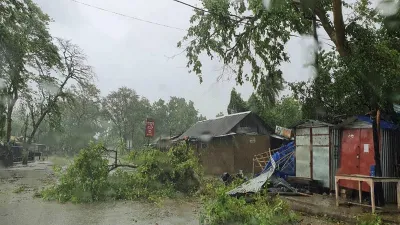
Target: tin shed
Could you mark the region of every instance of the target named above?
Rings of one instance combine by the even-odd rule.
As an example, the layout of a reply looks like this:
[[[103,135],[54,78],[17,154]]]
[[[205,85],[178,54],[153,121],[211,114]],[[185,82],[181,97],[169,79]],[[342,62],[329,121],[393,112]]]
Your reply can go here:
[[[334,180],[334,174],[335,176],[338,160],[338,154],[340,139],[338,130],[334,129],[335,125],[315,120],[307,120],[295,126],[296,164],[296,177],[314,180],[321,182],[323,187],[333,190],[335,189]]]
[[[242,170],[245,172],[251,172],[253,168],[253,156],[264,152],[270,148],[270,134],[272,129],[264,123],[260,117],[254,113],[248,111],[224,116],[209,120],[199,121],[182,134],[178,139],[183,140],[186,136],[191,140],[191,144],[195,149],[205,170],[205,173],[209,175],[219,175],[225,172],[232,173]],[[204,134],[208,134],[211,139],[205,142]]]
[[[357,174],[369,176],[371,175],[371,166],[375,166],[374,153],[373,136],[372,125],[372,121],[369,116],[357,116],[348,119],[339,126],[342,128],[341,157],[338,174]],[[382,120],[380,122],[380,142],[382,173],[382,177],[398,177],[398,173],[399,139],[399,133],[396,125],[390,123]],[[396,202],[396,185],[391,183],[383,183],[384,194],[386,202]],[[358,190],[358,183],[354,181],[341,180],[338,184],[342,187]],[[363,182],[362,186],[362,190],[366,192],[370,192],[369,186]]]

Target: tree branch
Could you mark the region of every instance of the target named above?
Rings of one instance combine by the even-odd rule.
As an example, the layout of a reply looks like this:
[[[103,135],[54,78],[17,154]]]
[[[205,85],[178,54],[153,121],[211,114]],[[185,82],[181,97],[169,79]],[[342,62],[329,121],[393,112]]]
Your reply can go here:
[[[337,46],[336,34],[335,29],[333,26],[326,13],[324,10],[318,7],[315,8],[315,13],[316,15],[319,19],[325,31],[328,35],[329,36],[331,41]]]
[[[348,53],[346,48],[345,27],[343,18],[342,7],[342,0],[333,0],[333,13],[334,25],[336,33],[336,46],[338,51],[341,56],[345,56],[349,54]]]

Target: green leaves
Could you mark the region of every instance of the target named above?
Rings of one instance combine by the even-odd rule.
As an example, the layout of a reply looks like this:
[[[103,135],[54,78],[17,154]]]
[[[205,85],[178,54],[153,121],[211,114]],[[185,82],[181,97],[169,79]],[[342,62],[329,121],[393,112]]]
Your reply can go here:
[[[194,154],[193,150],[188,148],[184,144],[173,147],[167,152],[151,149],[146,149],[140,152],[132,152],[129,158],[140,166],[134,171],[123,171],[118,169],[114,174],[108,175],[108,160],[103,158],[104,152],[104,146],[91,144],[88,148],[82,149],[74,161],[60,177],[59,184],[44,190],[42,193],[43,198],[49,200],[56,200],[62,202],[72,201],[77,203],[84,202],[102,201],[108,199],[121,199],[134,200],[138,199],[156,201],[175,196],[179,192],[189,196],[194,194],[200,188],[202,176],[202,170],[197,158]]]
[[[8,140],[11,135],[11,118],[14,107],[20,96],[27,92],[29,88],[28,84],[32,77],[30,70],[38,64],[42,67],[52,67],[60,64],[60,58],[56,47],[48,30],[48,24],[50,20],[48,16],[42,12],[40,8],[30,0],[19,1],[11,0],[3,0],[0,5],[0,65],[0,78],[5,81],[6,87],[2,88],[1,93],[6,100],[8,122],[7,126],[6,139]],[[1,122],[0,126],[3,128],[5,124]],[[3,107],[1,114],[6,110]]]
[[[234,87],[231,92],[230,101],[228,106],[227,109],[228,114],[232,114],[237,113],[248,111],[248,108],[245,101],[243,100],[238,92],[237,93]]]
[[[292,32],[298,32],[303,33],[307,30],[310,23],[302,18],[301,14],[297,12],[289,0],[280,1],[279,6],[275,4],[279,1],[273,1],[273,10],[265,10],[261,0],[246,0],[236,2],[212,0],[202,0],[204,8],[209,12],[196,11],[191,20],[191,26],[182,41],[188,43],[186,50],[188,61],[187,65],[190,71],[195,72],[199,77],[201,83],[202,81],[202,65],[199,58],[201,53],[206,53],[211,59],[218,57],[226,67],[232,69],[236,76],[235,79],[239,85],[246,81],[251,81],[255,88],[268,82],[274,74],[281,74],[279,66],[282,62],[286,62],[290,59],[284,50],[284,46],[290,38]],[[270,89],[270,93],[276,93],[283,87],[272,84],[266,88],[262,88],[266,94],[265,90]],[[245,69],[245,65],[250,65],[251,71],[250,75]],[[177,46],[182,46],[180,41]],[[268,98],[276,94],[270,94]]]
[[[155,122],[155,133],[156,137],[174,135],[179,135],[185,131],[200,119],[201,115],[198,115],[198,111],[196,110],[192,101],[187,101],[183,98],[173,97],[167,102],[161,99],[152,104],[144,97],[140,97],[134,90],[124,87],[111,93],[102,101],[102,107],[104,114],[104,119],[113,123],[111,136],[115,139],[123,139],[125,143],[133,138],[134,144],[133,142],[134,147],[139,148],[149,141],[144,138],[144,130],[146,118],[152,118]]]
[[[108,188],[108,160],[103,159],[104,147],[100,145],[91,144],[90,146],[80,151],[79,155],[75,158],[73,163],[67,169],[65,173],[61,174],[59,184],[44,190],[42,194],[43,198],[49,200],[56,200],[62,202],[72,201],[77,203],[84,202],[90,202],[104,200],[106,196],[106,192]]]
[[[260,224],[264,225],[287,224],[294,223],[296,218],[294,213],[290,211],[289,207],[284,201],[277,197],[273,197],[271,198],[264,195],[264,193],[257,193],[249,196],[233,197],[226,194],[227,191],[232,189],[236,184],[227,187],[210,183],[206,183],[206,187],[207,195],[204,196],[204,204],[203,209],[200,215],[200,224],[216,225],[235,224],[239,224],[256,225]],[[248,202],[249,199],[252,202]]]

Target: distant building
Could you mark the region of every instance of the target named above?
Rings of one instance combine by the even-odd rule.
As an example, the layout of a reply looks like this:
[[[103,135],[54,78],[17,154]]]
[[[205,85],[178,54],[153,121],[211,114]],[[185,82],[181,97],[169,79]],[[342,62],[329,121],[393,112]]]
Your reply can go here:
[[[155,139],[150,145],[150,146],[160,150],[163,151],[168,151],[168,150],[179,137],[181,135],[175,135],[173,136],[161,136]]]
[[[243,170],[243,172],[251,172],[253,167],[253,156],[266,151],[271,147],[270,136],[273,130],[265,124],[261,118],[250,111],[240,113],[232,114],[208,120],[200,121],[195,124],[182,134],[178,139],[182,140],[187,139],[195,149],[205,170],[206,174],[212,174],[219,175],[225,172],[234,173]]]

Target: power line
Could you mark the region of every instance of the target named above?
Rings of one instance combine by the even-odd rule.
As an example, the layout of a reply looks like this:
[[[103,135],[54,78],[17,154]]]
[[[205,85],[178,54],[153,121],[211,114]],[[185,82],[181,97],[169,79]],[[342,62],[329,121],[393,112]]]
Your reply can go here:
[[[211,13],[211,12],[203,8],[200,8],[196,6],[190,4],[179,0],[171,0],[174,1],[183,5],[187,6],[196,10],[197,10],[207,13]],[[252,19],[253,17],[246,16],[242,17],[234,14],[228,14],[228,16],[231,20],[242,23],[243,20],[246,19]],[[234,17],[238,19],[238,21],[233,19],[233,18],[230,17]]]
[[[98,10],[104,11],[110,13],[120,16],[135,20],[151,24],[168,28],[184,31],[188,31],[185,29],[181,28],[167,25],[143,19],[137,17],[131,16],[113,11],[107,9],[92,5],[82,2],[75,0],[70,0],[73,2],[89,7],[94,8]]]
[[[172,0],[174,1],[181,4],[185,5],[194,9],[199,10],[204,12],[208,12],[206,13],[210,12],[206,10],[198,7],[194,6],[182,1],[178,0]]]

